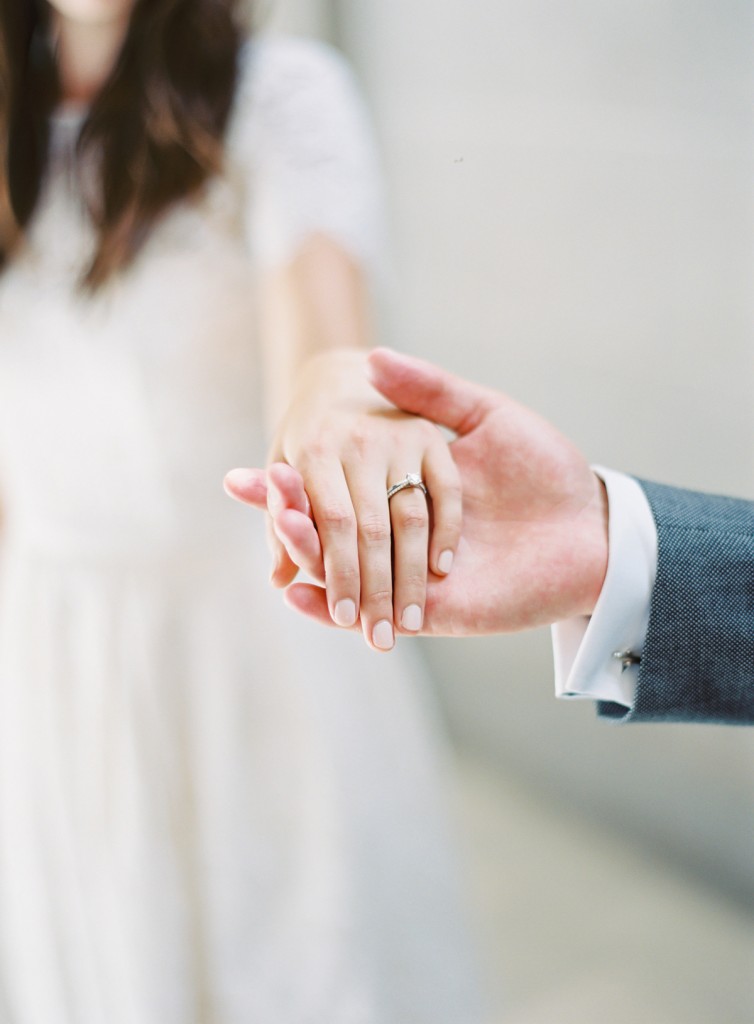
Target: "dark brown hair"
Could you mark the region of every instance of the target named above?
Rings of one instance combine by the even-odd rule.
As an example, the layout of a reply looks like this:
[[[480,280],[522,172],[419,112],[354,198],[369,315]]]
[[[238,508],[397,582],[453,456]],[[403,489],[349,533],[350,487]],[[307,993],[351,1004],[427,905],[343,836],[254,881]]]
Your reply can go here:
[[[79,157],[89,153],[96,160],[98,193],[90,197],[90,211],[98,233],[96,252],[82,282],[93,290],[132,261],[161,215],[176,201],[195,194],[221,166],[224,132],[232,105],[242,33],[235,0],[136,0],[125,41],[113,71],[94,101],[81,130],[78,145]],[[50,115],[59,98],[58,76],[48,36],[48,9],[44,0],[0,0],[0,270],[8,263],[37,205],[47,157]]]

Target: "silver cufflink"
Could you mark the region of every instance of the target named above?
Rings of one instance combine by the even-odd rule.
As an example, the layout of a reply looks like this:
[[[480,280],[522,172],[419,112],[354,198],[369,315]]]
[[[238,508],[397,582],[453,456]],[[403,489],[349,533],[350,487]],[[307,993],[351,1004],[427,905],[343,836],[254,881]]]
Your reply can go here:
[[[629,650],[624,650],[613,652],[612,657],[621,662],[621,670],[624,671],[630,667],[641,663],[641,656]]]

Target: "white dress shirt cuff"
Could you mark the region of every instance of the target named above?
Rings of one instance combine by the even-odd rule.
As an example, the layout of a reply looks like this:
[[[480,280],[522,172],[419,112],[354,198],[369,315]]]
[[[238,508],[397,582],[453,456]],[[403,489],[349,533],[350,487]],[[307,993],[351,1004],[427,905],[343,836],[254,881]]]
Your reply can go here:
[[[607,491],[609,515],[609,549],[607,574],[592,617],[579,617],[554,624],[552,628],[556,696],[563,698],[586,698],[615,702],[630,708],[634,700],[638,666],[632,665],[624,669],[620,660],[612,655],[625,650],[641,656],[648,624],[651,598],[657,570],[657,531],[647,498],[636,480],[621,473],[594,465],[593,470],[604,481]]]

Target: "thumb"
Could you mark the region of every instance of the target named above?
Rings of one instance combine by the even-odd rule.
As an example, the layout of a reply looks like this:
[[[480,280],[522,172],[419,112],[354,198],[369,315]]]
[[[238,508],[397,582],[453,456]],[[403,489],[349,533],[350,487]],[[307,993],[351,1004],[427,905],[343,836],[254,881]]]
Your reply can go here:
[[[400,409],[420,416],[451,429],[457,434],[464,435],[472,431],[498,402],[495,392],[462,379],[428,362],[383,348],[376,348],[367,355],[367,371],[370,381],[377,391]]]

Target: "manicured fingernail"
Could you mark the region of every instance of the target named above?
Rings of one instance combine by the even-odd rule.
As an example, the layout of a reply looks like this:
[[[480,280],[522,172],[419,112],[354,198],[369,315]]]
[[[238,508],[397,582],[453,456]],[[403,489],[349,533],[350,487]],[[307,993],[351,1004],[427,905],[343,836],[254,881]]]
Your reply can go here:
[[[422,610],[420,606],[413,604],[405,607],[401,620],[401,624],[403,628],[409,631],[416,632],[420,630],[422,625]]]
[[[453,560],[453,554],[452,550],[445,550],[440,555],[438,559],[438,569],[441,574],[448,574],[452,568]]]
[[[342,599],[336,603],[333,612],[333,620],[338,626],[345,627],[349,627],[355,624],[357,616],[355,602],[350,599]]]
[[[388,650],[392,649],[394,642],[393,626],[391,622],[387,620],[382,620],[375,625],[372,634],[372,639],[374,646],[382,650]]]

